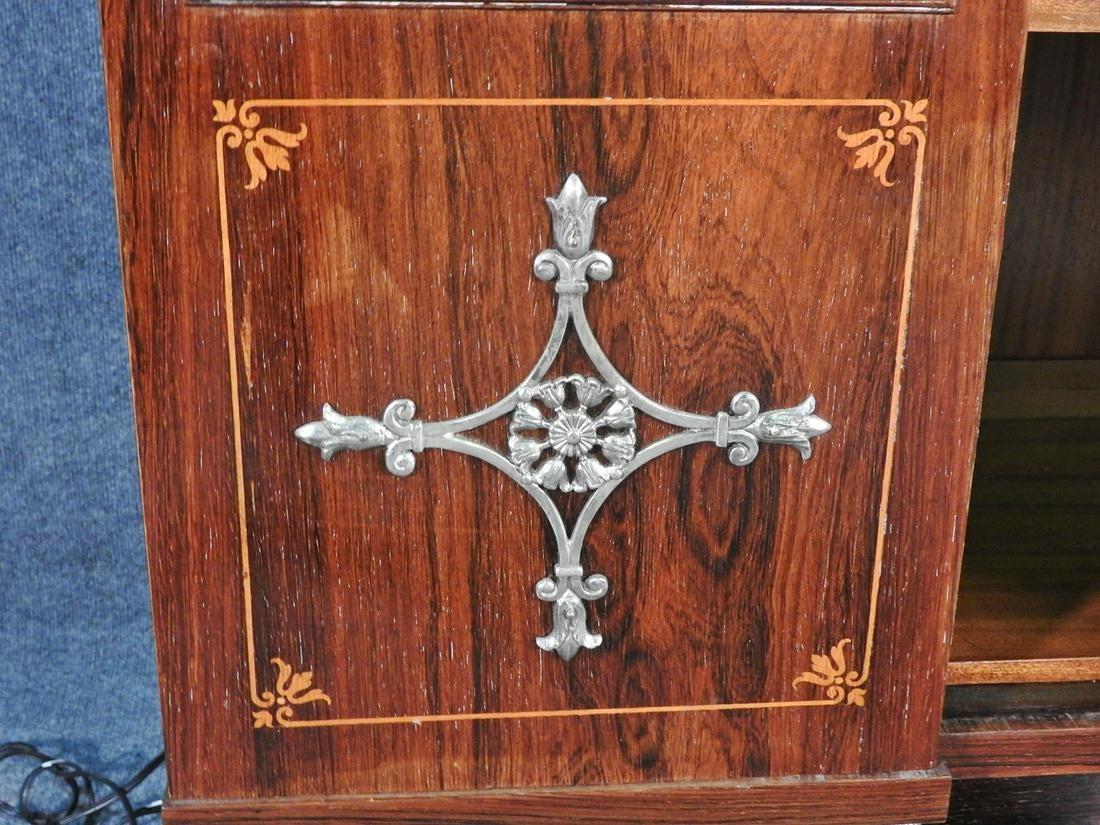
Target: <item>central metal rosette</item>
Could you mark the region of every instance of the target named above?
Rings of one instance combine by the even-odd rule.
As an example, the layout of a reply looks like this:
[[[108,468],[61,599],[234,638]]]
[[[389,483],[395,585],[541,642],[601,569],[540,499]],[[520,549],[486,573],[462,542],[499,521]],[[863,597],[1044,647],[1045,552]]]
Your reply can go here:
[[[795,447],[805,461],[812,453],[810,440],[830,430],[829,423],[815,414],[812,394],[796,407],[762,411],[757,397],[748,391],[734,394],[728,408],[712,415],[684,411],[661,404],[635,388],[616,368],[600,346],[585,314],[584,297],[592,283],[610,280],[614,265],[607,254],[592,250],[596,213],[606,199],[589,195],[578,176],[570,175],[558,196],[546,199],[553,221],[555,245],[534,257],[534,276],[552,284],[557,295],[556,313],[545,349],[525,380],[506,396],[476,412],[445,421],[420,421],[411,399],[392,400],[380,420],[367,416],[346,416],[324,403],[321,419],[300,426],[294,434],[328,460],[341,451],[383,448],[386,468],[397,477],[414,473],[417,454],[431,448],[462,453],[487,462],[517,482],[543,511],[553,533],[557,556],[552,575],[537,581],[535,595],[554,606],[551,632],[535,640],[539,647],[569,661],[579,650],[600,647],[603,637],[588,631],[585,603],[602,598],[610,587],[605,575],[586,575],[581,555],[588,529],[605,501],[624,479],[651,460],[693,445],[709,443],[724,450],[733,466],[747,466],[757,458],[761,442]],[[558,355],[570,325],[599,377],[576,375],[547,380],[546,375]],[[507,454],[466,434],[487,423],[511,415]],[[677,431],[639,449],[635,442],[635,417],[639,412],[673,427]],[[570,528],[548,491],[589,494]]]
[[[635,412],[624,387],[611,388],[596,378],[574,375],[545,382],[520,391],[520,402],[513,413],[508,444],[512,461],[527,480],[547,489],[565,492],[583,492],[596,489],[611,480],[620,478],[626,465],[635,456]]]

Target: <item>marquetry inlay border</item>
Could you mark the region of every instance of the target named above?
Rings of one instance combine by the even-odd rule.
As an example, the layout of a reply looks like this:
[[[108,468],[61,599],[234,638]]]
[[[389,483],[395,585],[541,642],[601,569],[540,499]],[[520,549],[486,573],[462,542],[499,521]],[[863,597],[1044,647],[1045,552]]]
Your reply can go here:
[[[333,98],[329,99],[257,99],[244,102],[238,108],[234,99],[214,101],[215,122],[221,124],[215,135],[215,144],[229,377],[231,389],[236,488],[249,685],[255,727],[317,727],[484,720],[725,711],[797,707],[864,705],[870,676],[895,454],[915,255],[923,192],[928,100],[852,99],[514,98]],[[854,154],[853,169],[868,169],[877,185],[890,188],[898,182],[890,177],[898,146],[915,148],[912,191],[889,410],[889,423],[879,503],[866,633],[861,656],[848,663],[851,638],[841,638],[827,654],[812,654],[808,670],[792,679],[792,689],[805,684],[822,688],[825,697],[737,703],[415,715],[390,717],[294,719],[294,706],[332,704],[330,697],[312,684],[312,671],[298,672],[281,658],[271,659],[278,672],[274,691],[260,689],[256,655],[237,349],[237,330],[227,195],[226,149],[242,150],[250,176],[244,188],[255,189],[273,172],[291,170],[292,152],[309,133],[304,123],[291,130],[261,124],[260,109],[471,107],[498,108],[543,107],[670,107],[701,108],[741,107],[878,109],[877,125],[855,122],[852,133],[839,123],[836,135]]]
[[[929,14],[954,14],[958,0],[841,0],[837,2],[819,2],[815,0],[186,0],[189,5],[224,7],[301,7],[395,9],[475,9],[479,11],[559,11],[563,10],[614,11],[744,12],[820,13]]]

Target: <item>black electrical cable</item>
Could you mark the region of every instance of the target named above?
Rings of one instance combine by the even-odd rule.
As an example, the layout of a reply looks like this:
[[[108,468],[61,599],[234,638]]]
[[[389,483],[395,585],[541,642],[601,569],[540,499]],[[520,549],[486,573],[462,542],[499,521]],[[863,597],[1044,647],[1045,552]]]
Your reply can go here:
[[[111,806],[120,805],[124,813],[123,823],[135,825],[139,818],[159,813],[163,806],[159,800],[136,808],[128,796],[164,762],[164,752],[158,754],[128,781],[120,785],[109,779],[94,773],[70,761],[47,755],[31,745],[20,742],[0,743],[0,763],[10,759],[25,758],[38,762],[22,780],[15,804],[0,799],[0,812],[35,825],[67,825],[80,822],[84,825],[95,825],[99,814]],[[61,789],[67,798],[50,811],[35,808],[31,797],[42,777],[53,777],[53,789]],[[108,793],[102,794],[104,788]]]

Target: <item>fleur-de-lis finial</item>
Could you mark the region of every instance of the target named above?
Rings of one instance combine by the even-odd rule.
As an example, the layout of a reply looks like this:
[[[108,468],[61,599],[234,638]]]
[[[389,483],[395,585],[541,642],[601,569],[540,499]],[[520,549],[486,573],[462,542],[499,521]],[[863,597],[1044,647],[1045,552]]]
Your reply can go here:
[[[589,195],[580,178],[574,173],[569,176],[558,196],[546,198],[553,220],[553,231],[557,247],[568,259],[577,260],[589,251],[593,239],[596,209],[607,201],[605,197]]]

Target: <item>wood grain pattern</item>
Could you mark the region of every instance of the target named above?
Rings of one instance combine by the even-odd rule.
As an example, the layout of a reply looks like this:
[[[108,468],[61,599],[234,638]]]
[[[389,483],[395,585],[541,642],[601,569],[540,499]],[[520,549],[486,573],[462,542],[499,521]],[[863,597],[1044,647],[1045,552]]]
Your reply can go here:
[[[1079,656],[1066,658],[1040,657],[1028,659],[982,659],[971,661],[953,661],[949,663],[947,674],[947,685],[1012,684],[1074,682],[1100,680],[1100,657]]]
[[[639,117],[633,110],[644,112],[647,119],[657,121],[659,134],[668,134],[678,141],[685,140],[672,125],[686,116],[683,110],[697,109],[767,110],[773,108],[795,111],[824,109],[829,110],[851,108],[858,109],[871,108],[873,112],[883,107],[880,102],[791,101],[706,101],[701,108],[694,102],[664,99],[660,101],[640,101],[640,106],[617,103],[613,100],[553,100],[545,102],[517,101],[499,101],[487,103],[467,100],[447,101],[388,101],[346,100],[332,102],[324,100],[275,102],[263,102],[264,108],[301,108],[316,111],[358,109],[376,110],[368,113],[378,118],[378,109],[410,110],[419,114],[419,110],[441,108],[446,116],[453,110],[475,110],[464,114],[468,118],[482,117],[495,124],[493,129],[485,128],[485,133],[501,129],[500,120],[512,114],[512,109],[571,108],[623,109]],[[626,705],[609,699],[598,703],[596,707],[569,708],[565,707],[471,707],[466,703],[448,708],[447,703],[440,709],[437,702],[429,703],[432,709],[408,708],[402,710],[399,706],[388,712],[384,710],[335,715],[323,720],[294,720],[286,722],[289,726],[318,725],[376,724],[387,721],[404,722],[414,719],[426,721],[451,721],[459,719],[575,715],[580,716],[603,715],[633,709],[634,713],[700,710],[740,710],[756,707],[786,707],[802,704],[806,706],[821,705],[844,700],[845,696],[826,698],[820,696],[798,697],[724,697],[712,695],[666,702],[657,707],[632,703]],[[899,321],[897,327],[887,333],[894,341],[884,347],[878,346],[875,350],[889,356],[894,349],[892,360],[884,361],[882,369],[888,379],[885,391],[880,398],[880,408],[889,409],[889,415],[884,422],[887,429],[896,417],[896,408],[900,382],[900,367],[905,338],[904,329],[911,279],[911,264],[915,238],[913,228],[916,223],[922,190],[921,162],[919,153],[914,163],[915,176],[906,200],[902,202],[898,220],[899,228],[898,235],[903,245],[904,270],[898,277],[896,304]],[[881,561],[881,549],[884,530],[878,529],[873,542],[874,552],[871,568],[867,573],[871,594],[865,610],[868,629],[864,635],[866,643],[862,654],[855,652],[856,659],[851,665],[856,676],[849,681],[861,686],[869,676],[873,634],[873,623],[877,602],[877,584]],[[238,487],[242,511],[241,516],[242,529],[249,529],[253,534],[253,541],[245,541],[242,546],[245,569],[251,569],[254,546],[260,542],[255,531],[249,525],[258,526],[263,520],[261,515],[247,513],[244,492],[250,482],[254,489],[257,483],[246,479],[243,464],[239,464]],[[872,482],[867,492],[874,502],[876,486],[882,491],[877,494],[880,526],[884,524],[890,478],[893,439],[885,428],[882,432],[883,450],[881,482]],[[233,320],[235,301],[231,300],[233,271],[227,264],[227,333],[235,337],[238,332]],[[341,332],[333,346],[333,353],[327,360],[333,363],[341,363],[341,350],[346,348],[345,341],[354,336],[354,329]],[[263,353],[256,350],[262,333],[253,323],[249,322],[248,358],[256,356],[264,358]],[[268,402],[253,410],[245,409],[244,417],[255,421],[268,409],[276,409],[278,405]],[[706,140],[711,141],[716,133],[700,129],[703,114],[692,118],[695,130]],[[743,119],[743,112],[734,112],[716,119],[722,131],[730,131],[725,118]],[[226,239],[224,259],[228,262],[234,258],[233,244]],[[303,536],[282,541],[280,546],[292,546],[308,541]],[[384,299],[380,296],[366,303],[370,311],[375,313]],[[275,396],[281,397],[294,391],[291,386],[275,387]],[[495,389],[484,400],[495,398],[507,392],[508,386],[504,383],[499,390]],[[432,417],[445,418],[460,414],[461,409],[443,411]],[[491,159],[492,167],[499,170],[502,166],[502,159],[485,152]],[[336,386],[346,386],[355,380],[352,375],[343,375]],[[330,249],[337,240],[335,236],[322,244],[322,254]],[[655,139],[649,143],[658,149],[653,156],[660,157],[667,153],[660,151],[660,141]],[[270,475],[280,485],[288,475],[281,472]],[[282,342],[279,330],[271,332],[271,337],[281,348]],[[677,243],[677,248],[687,249],[690,239],[685,237]],[[366,480],[355,489],[372,489],[375,484]],[[645,198],[652,197],[655,186],[644,186]],[[254,598],[250,585],[245,592],[246,601],[250,604]],[[684,570],[684,577],[699,578],[696,570]],[[424,605],[425,613],[429,614],[437,608],[431,603]],[[385,632],[385,628],[380,628],[374,632],[365,634],[370,638]],[[584,364],[568,365],[567,371],[584,368]],[[516,645],[529,648],[517,635],[514,639]],[[254,646],[252,628],[248,628],[250,648]],[[794,673],[809,669],[809,663],[803,663]],[[237,376],[238,372],[234,361],[231,365],[231,375]],[[362,359],[369,362],[371,358],[369,350],[363,353]],[[433,287],[433,291],[442,292],[446,287],[442,284]],[[858,378],[854,374],[848,383],[858,386]],[[677,559],[669,558],[666,564],[675,568]],[[531,649],[537,663],[541,661],[541,654]],[[791,117],[791,112],[785,111],[775,117]],[[401,214],[402,209],[387,209],[388,213]],[[397,536],[390,536],[386,543],[398,542]],[[300,452],[302,447],[289,443],[291,449]],[[627,234],[641,233],[645,228],[639,227]],[[851,402],[840,400],[839,406],[852,406]],[[321,266],[326,269],[338,270],[340,266]],[[757,301],[763,303],[767,296],[764,292]],[[476,395],[467,402],[476,406]],[[690,406],[677,399],[676,406]],[[670,127],[660,128],[662,120],[668,123]],[[661,198],[670,203],[673,199],[670,195]],[[851,491],[856,484],[848,482],[846,486]],[[336,508],[341,511],[349,509],[346,504]],[[821,650],[829,648],[833,644],[825,642]],[[814,331],[812,327],[805,332],[808,338]],[[246,616],[251,616],[251,610],[246,603]],[[679,187],[682,192],[686,181],[680,181]],[[746,207],[738,207],[735,202],[734,208],[744,212]],[[786,298],[787,308],[791,310],[791,300]],[[310,413],[303,411],[299,415],[307,418]],[[790,291],[780,289],[778,293],[786,295]],[[342,226],[341,233],[346,234],[348,228]],[[246,358],[245,373],[250,372]],[[383,615],[381,619],[387,622],[390,617]],[[384,231],[391,233],[394,229],[386,227]],[[234,377],[232,384],[237,387],[238,382]],[[279,432],[278,427],[271,427],[272,431]],[[420,681],[420,676],[412,676],[414,680]],[[435,195],[429,195],[429,200],[435,200]],[[464,663],[459,662],[459,668],[465,668]],[[415,335],[415,330],[410,330],[408,334]],[[524,151],[523,156],[528,157],[530,153]],[[570,144],[577,141],[570,137]],[[817,300],[811,294],[809,300]],[[372,245],[368,238],[366,246]],[[511,131],[522,132],[517,128]],[[422,506],[429,507],[426,501]],[[351,362],[354,369],[356,361]]]
[[[940,691],[988,323],[1022,38],[1022,3],[1008,2],[890,22],[859,15],[649,14],[301,9],[237,11],[107,0],[104,6],[108,74],[171,786],[175,799],[278,797],[714,780],[742,777],[923,771],[936,764]],[[809,464],[777,450],[738,472],[714,449],[668,458],[625,484],[592,530],[588,563],[615,583],[598,616],[606,647],[566,666],[533,647],[547,617],[529,589],[547,567],[544,530],[535,510],[504,478],[459,457],[423,456],[415,477],[397,482],[368,454],[324,464],[289,436],[327,400],[374,415],[390,397],[409,395],[433,418],[468,411],[512,388],[543,344],[552,296],[527,273],[549,232],[539,200],[574,169],[610,201],[601,217],[598,244],[616,259],[617,276],[590,295],[591,320],[614,361],[646,393],[689,409],[718,410],[743,386],[773,405],[813,390],[838,427]],[[688,705],[807,697],[791,680],[843,636],[868,649],[876,554],[881,552],[881,593],[867,706],[482,720],[254,731],[239,548],[247,529],[259,691],[273,689],[277,656],[332,696],[332,719]],[[894,476],[885,479],[916,155],[899,146],[893,188],[882,187],[836,135],[877,125],[877,109],[646,104],[651,100],[897,99],[930,97],[941,140],[929,143],[929,187],[914,264],[908,359],[899,400]],[[223,294],[213,99],[425,99],[418,105],[264,111],[264,127],[309,131],[282,170],[251,191],[244,156],[226,157],[230,301]],[[632,99],[631,105],[438,106],[439,98]],[[233,395],[226,372],[238,362],[242,520],[237,519]],[[886,539],[875,548],[883,482],[891,491]],[[295,708],[296,719],[325,718],[327,706]],[[939,501],[939,518],[920,518],[917,502]],[[567,350],[561,371],[584,366]]]
[[[1100,32],[1100,4],[1095,0],[1029,0],[1028,26],[1030,31],[1039,32]]]
[[[1079,776],[1053,776],[964,780],[953,783],[948,825],[987,825],[991,823],[1041,823],[1045,825],[1093,825],[1100,820],[1100,775],[1090,774]]]
[[[946,814],[950,777],[942,769],[919,773],[874,777],[805,778],[800,780],[759,780],[734,783],[641,785],[581,789],[533,790],[435,795],[430,797],[386,796],[337,799],[292,799],[263,802],[236,800],[214,803],[175,803],[165,810],[165,822],[200,825],[278,820],[284,823],[368,823],[395,822],[407,825],[440,825],[444,823],[546,823],[555,822],[618,823],[632,821],[671,825],[738,822],[769,823],[821,822],[825,825],[869,825],[915,817],[926,822],[941,821]],[[852,799],[859,799],[859,807],[850,805]]]
[[[1100,185],[1100,39],[1090,35],[1032,34],[1028,39],[1025,76],[1001,270],[998,286],[990,357],[1002,359],[1100,358],[1100,235],[1096,231]],[[1100,12],[1100,3],[1089,3]]]
[[[1095,773],[1100,772],[1100,713],[1073,714],[1062,712],[1021,716],[1013,715],[945,720],[941,737],[941,755],[953,779],[1008,777],[1015,776]]]

